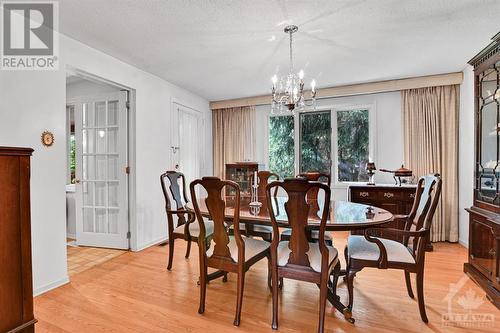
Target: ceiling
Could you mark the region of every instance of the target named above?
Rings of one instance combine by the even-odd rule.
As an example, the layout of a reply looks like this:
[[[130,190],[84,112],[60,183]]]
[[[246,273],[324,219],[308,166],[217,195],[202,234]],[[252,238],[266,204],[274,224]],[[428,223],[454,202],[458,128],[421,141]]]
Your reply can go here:
[[[88,45],[200,95],[211,101],[270,93],[270,78],[277,71],[285,73],[288,67],[288,40],[282,29],[289,23],[299,25],[299,32],[294,35],[295,67],[304,69],[306,82],[315,77],[319,88],[356,83],[461,71],[468,60],[489,43],[491,37],[500,30],[500,0],[425,0],[411,1],[389,0],[321,0],[283,1],[255,0],[251,1],[209,0],[60,0],[60,28],[61,32]]]

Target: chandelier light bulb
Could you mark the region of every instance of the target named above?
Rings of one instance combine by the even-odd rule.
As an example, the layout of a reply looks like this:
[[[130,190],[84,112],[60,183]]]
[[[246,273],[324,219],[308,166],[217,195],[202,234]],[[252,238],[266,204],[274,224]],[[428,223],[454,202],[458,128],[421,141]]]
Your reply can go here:
[[[304,77],[304,71],[302,70],[300,70],[298,74],[300,80],[302,80]]]
[[[276,74],[272,76],[271,80],[274,86],[275,85],[276,85],[278,78],[277,80],[277,75]]]
[[[316,85],[316,81],[313,79],[311,82],[311,89],[314,93]]]

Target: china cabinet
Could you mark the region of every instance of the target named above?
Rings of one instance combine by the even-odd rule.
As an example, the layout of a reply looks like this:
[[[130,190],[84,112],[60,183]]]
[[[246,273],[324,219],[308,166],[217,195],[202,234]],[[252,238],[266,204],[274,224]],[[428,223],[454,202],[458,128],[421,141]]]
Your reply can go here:
[[[469,62],[474,68],[475,86],[475,178],[473,206],[468,209],[469,215],[469,245],[468,262],[464,264],[464,271],[479,285],[484,289],[488,298],[500,309],[500,266],[499,262],[500,256],[500,33],[498,33],[489,45]]]
[[[234,181],[240,186],[241,196],[247,197],[251,197],[251,183],[253,179],[254,172],[259,172],[259,164],[255,162],[238,162],[236,163],[232,163],[226,164],[225,179]],[[235,190],[229,187],[225,190],[227,195],[233,195]]]

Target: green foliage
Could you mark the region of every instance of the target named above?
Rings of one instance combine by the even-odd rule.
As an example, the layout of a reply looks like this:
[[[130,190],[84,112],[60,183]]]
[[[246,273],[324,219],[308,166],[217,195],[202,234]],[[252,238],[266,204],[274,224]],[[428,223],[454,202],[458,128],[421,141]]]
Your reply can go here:
[[[300,144],[301,158],[300,168],[301,172],[314,171],[318,171],[329,174],[331,170],[330,166],[331,156],[331,114],[329,110],[325,112],[311,113],[304,113],[300,115],[301,131],[301,140]]]
[[[341,111],[337,112],[338,147],[338,155],[339,181],[367,181],[368,177],[365,170],[366,163],[368,162],[369,146],[369,119],[368,110],[353,110],[349,111]]]
[[[71,134],[70,138],[69,147],[69,155],[70,153],[69,159],[69,163],[71,178],[71,183],[74,183],[75,176],[76,162],[76,143],[75,136]]]
[[[277,116],[275,117],[270,117],[269,124],[269,169],[278,174],[282,178],[294,176],[294,120],[293,116]]]

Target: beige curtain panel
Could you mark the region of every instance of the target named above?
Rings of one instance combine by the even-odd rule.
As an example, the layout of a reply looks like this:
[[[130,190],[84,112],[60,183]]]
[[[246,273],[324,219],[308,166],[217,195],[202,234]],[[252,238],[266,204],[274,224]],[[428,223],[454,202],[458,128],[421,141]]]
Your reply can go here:
[[[217,109],[213,110],[212,114],[213,126],[213,141],[214,175],[220,178],[225,178],[225,163],[231,163],[255,160],[255,141],[256,112],[254,106],[246,106],[233,108]]]
[[[431,242],[443,241],[458,242],[458,123],[459,101],[459,85],[454,85],[405,90],[401,91],[402,107],[402,115],[404,138],[404,153],[405,165],[411,169],[418,176],[430,173],[441,173],[443,182],[441,201],[436,210],[431,231]]]

